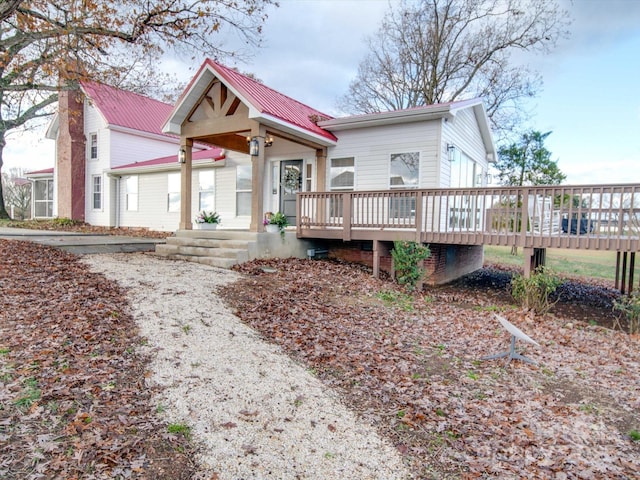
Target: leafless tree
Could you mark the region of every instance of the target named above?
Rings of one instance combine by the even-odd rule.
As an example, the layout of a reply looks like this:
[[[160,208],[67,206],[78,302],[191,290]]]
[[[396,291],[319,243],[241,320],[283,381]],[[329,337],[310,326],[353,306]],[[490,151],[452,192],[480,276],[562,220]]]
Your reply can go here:
[[[517,52],[547,52],[555,46],[557,40],[566,34],[569,23],[567,12],[561,10],[556,0],[429,0],[411,1],[403,0],[402,3],[392,3],[376,34],[368,39],[369,52],[359,65],[357,76],[350,84],[348,92],[341,100],[341,108],[352,113],[368,113],[400,109],[478,97],[484,97],[488,114],[494,127],[499,130],[509,130],[520,121],[523,114],[521,103],[523,99],[535,95],[541,84],[539,75],[513,62],[512,55]]]
[[[29,217],[31,201],[31,182],[24,178],[24,173],[23,169],[11,168],[8,173],[2,173],[2,180],[3,190],[6,206],[14,206],[14,219],[23,220]]]

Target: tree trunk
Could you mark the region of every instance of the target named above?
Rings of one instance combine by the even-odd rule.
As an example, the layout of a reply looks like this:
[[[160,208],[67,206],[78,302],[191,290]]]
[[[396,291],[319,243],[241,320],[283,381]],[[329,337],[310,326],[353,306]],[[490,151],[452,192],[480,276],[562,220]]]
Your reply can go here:
[[[10,220],[11,218],[8,213],[5,206],[4,198],[4,194],[2,184],[0,180],[0,219],[6,219]],[[3,159],[3,151],[6,144],[6,141],[4,137],[4,132],[0,132],[0,177],[2,173]]]

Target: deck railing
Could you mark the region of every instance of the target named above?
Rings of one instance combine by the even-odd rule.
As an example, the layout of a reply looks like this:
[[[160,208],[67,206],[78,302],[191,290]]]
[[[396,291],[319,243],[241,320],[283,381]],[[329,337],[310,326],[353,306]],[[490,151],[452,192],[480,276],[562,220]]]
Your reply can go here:
[[[594,248],[637,251],[640,232],[640,184],[518,187],[331,192],[306,192],[298,194],[298,235],[302,237],[387,240],[410,239],[427,243],[492,244],[531,247]]]

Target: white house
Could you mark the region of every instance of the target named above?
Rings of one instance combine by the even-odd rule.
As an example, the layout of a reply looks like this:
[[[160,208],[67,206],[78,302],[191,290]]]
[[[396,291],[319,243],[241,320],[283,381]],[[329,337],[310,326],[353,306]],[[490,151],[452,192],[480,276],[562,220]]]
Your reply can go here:
[[[79,219],[95,225],[150,228],[155,230],[185,232],[192,230],[194,217],[201,210],[215,210],[222,216],[222,230],[242,230],[259,234],[264,231],[263,219],[268,212],[284,211],[291,226],[298,226],[290,241],[313,237],[313,229],[301,234],[300,226],[315,222],[327,226],[326,216],[345,215],[337,194],[346,192],[383,191],[396,192],[383,208],[394,218],[416,216],[416,197],[403,193],[432,188],[467,188],[486,185],[488,164],[495,159],[496,152],[482,100],[476,99],[382,113],[333,118],[214,61],[206,59],[174,107],[137,94],[94,83],[82,83],[80,92],[61,92],[59,112],[47,131],[47,137],[56,140],[53,207],[35,213]],[[309,192],[328,192],[328,206],[301,218],[299,197]],[[468,220],[469,205],[457,205],[450,210],[460,226]],[[471,270],[477,267],[482,255],[482,248],[472,248]],[[372,239],[363,248],[384,253],[380,239]],[[271,255],[287,253],[270,245],[266,250]],[[46,199],[34,198],[34,204],[52,201],[49,189]],[[452,257],[450,245],[438,255]],[[35,181],[46,182],[41,171]],[[258,250],[248,257],[267,254]],[[348,239],[336,233],[336,238]]]
[[[34,184],[32,206],[34,218],[66,217],[101,226],[140,227],[163,231],[174,231],[178,228],[180,187],[178,158],[179,138],[163,133],[161,127],[171,110],[172,106],[135,93],[96,83],[82,82],[79,92],[62,92],[59,111],[47,129],[46,137],[56,141],[56,160],[54,168],[29,173],[29,177]],[[194,191],[194,209],[211,209],[216,206],[212,197],[214,170],[223,165],[249,162],[249,156],[201,145],[195,148],[194,184],[202,187]],[[229,226],[234,226],[229,215]]]
[[[194,77],[175,106],[164,126],[164,133],[179,135],[187,158],[182,173],[189,176],[191,169],[190,156],[193,143],[214,144],[226,150],[251,154],[251,170],[251,195],[239,198],[240,190],[236,190],[237,202],[246,202],[241,211],[251,215],[249,227],[251,231],[262,231],[262,219],[265,212],[278,210],[286,213],[291,223],[295,225],[295,193],[309,191],[385,190],[392,189],[481,186],[485,184],[488,163],[494,160],[496,152],[482,100],[478,99],[422,107],[399,111],[339,118],[334,118],[315,110],[212,60],[206,60]],[[190,202],[184,201],[180,229],[189,229],[191,219]],[[188,199],[193,193],[185,191],[182,198]]]

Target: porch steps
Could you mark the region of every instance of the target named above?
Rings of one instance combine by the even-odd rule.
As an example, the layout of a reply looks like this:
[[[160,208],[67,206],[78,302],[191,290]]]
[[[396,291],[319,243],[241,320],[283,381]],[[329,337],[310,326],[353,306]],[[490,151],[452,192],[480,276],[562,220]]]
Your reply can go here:
[[[165,244],[156,246],[155,254],[169,258],[185,260],[222,268],[231,268],[233,265],[249,261],[249,251],[256,239],[256,233],[243,231],[219,230],[212,231],[192,230],[178,230],[175,237],[168,237]]]

